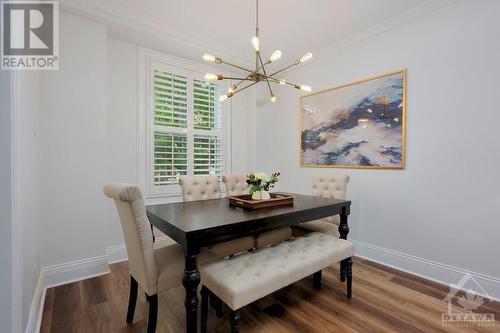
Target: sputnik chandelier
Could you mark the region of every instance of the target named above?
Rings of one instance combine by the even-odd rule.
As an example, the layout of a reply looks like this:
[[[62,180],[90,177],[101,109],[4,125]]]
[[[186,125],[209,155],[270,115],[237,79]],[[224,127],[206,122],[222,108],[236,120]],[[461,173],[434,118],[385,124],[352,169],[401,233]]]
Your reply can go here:
[[[272,88],[271,83],[275,84],[286,85],[309,92],[311,91],[311,87],[290,82],[276,77],[277,74],[281,73],[290,68],[299,65],[312,58],[312,53],[307,53],[291,64],[281,69],[270,74],[266,70],[266,66],[280,59],[282,54],[280,50],[275,50],[267,61],[263,62],[261,54],[261,49],[259,35],[258,12],[259,14],[258,0],[256,0],[256,31],[255,36],[250,40],[256,54],[256,62],[255,69],[251,70],[241,66],[230,63],[220,58],[207,53],[202,56],[205,61],[217,64],[224,64],[246,72],[243,77],[227,77],[219,74],[205,73],[205,79],[210,81],[223,80],[233,80],[238,82],[230,85],[226,94],[220,96],[219,101],[224,101],[238,93],[260,82],[266,82],[270,95],[271,102],[276,102],[276,96]],[[240,84],[252,82],[248,84],[240,88]]]

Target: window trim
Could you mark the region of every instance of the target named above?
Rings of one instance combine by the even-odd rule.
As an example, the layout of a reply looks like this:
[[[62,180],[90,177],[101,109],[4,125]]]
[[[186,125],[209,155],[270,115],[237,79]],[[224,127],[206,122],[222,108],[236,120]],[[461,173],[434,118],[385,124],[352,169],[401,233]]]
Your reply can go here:
[[[170,202],[174,197],[181,197],[181,187],[177,184],[167,185],[161,190],[156,189],[153,184],[154,142],[154,106],[152,102],[153,90],[151,74],[154,69],[158,69],[187,77],[190,84],[195,79],[203,80],[205,73],[215,71],[229,77],[231,73],[222,71],[218,68],[204,64],[194,62],[138,46],[138,109],[137,130],[138,136],[137,145],[138,160],[137,177],[139,186],[143,192],[147,202],[161,203],[163,198]],[[227,101],[221,104],[222,120],[222,130],[217,136],[222,139],[223,151],[223,164],[222,174],[231,173],[232,168],[231,157],[231,112],[232,108],[231,101]],[[192,129],[187,131],[180,128],[173,130],[182,133],[188,133],[188,145],[192,146],[194,134],[207,134],[208,131]],[[188,128],[193,125],[189,122],[193,117],[192,96],[188,93]],[[214,82],[221,87],[221,94],[227,89],[229,82]],[[188,149],[188,160],[193,161],[193,149]]]

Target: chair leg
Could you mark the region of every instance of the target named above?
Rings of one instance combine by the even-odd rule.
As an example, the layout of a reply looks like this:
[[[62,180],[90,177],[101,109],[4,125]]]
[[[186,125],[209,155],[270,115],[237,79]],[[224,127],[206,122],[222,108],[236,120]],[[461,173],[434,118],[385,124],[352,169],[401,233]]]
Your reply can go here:
[[[127,314],[126,321],[127,323],[131,323],[133,321],[137,299],[138,285],[137,281],[131,276],[130,294]]]
[[[231,311],[230,316],[231,333],[239,333],[240,331],[240,314],[238,310],[234,310],[236,311]]]
[[[322,275],[322,271],[321,270],[313,274],[313,286],[317,288],[321,286]]]
[[[352,258],[348,258],[346,264],[346,270],[347,288],[347,297],[349,300],[352,296],[352,264],[353,266]]]
[[[155,333],[156,329],[157,320],[158,308],[158,295],[156,294],[151,296],[147,296],[147,299],[149,303],[149,317],[148,322],[147,333]]]
[[[155,236],[153,228],[153,226],[150,222],[151,231],[153,239],[153,243],[155,243]]]
[[[204,286],[202,286],[201,291],[201,333],[207,333],[207,327],[208,307],[208,298],[209,294],[207,288]]]
[[[340,280],[341,282],[345,282],[346,278],[346,259],[340,262]]]

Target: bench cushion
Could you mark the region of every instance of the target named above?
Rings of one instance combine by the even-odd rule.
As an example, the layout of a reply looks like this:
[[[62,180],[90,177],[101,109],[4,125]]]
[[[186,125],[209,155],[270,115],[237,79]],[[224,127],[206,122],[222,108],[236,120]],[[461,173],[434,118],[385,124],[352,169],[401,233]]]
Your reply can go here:
[[[293,236],[297,237],[298,236],[302,236],[305,234],[312,232],[318,232],[334,236],[338,238],[340,235],[338,231],[338,225],[325,220],[314,220],[314,221],[303,223],[293,227]]]
[[[286,227],[263,232],[255,236],[255,240],[254,247],[256,248],[260,248],[279,243],[285,240],[292,238],[292,229],[289,227]]]
[[[242,254],[232,258],[215,261],[200,267],[201,278],[204,285],[226,303],[232,310],[236,310],[261,298],[344,259],[351,257],[354,253],[354,247],[351,242],[321,233],[311,233],[304,236],[266,248],[259,249],[253,252]]]
[[[209,247],[210,251],[211,251],[220,257],[224,257],[232,255],[249,250],[254,248],[254,238],[251,236],[244,237],[219,243]]]

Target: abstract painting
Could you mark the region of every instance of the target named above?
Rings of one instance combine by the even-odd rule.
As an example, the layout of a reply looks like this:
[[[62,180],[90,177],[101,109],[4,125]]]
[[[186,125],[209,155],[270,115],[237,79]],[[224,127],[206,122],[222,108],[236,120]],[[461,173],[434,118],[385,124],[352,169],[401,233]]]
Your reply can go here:
[[[358,81],[308,95],[302,97],[300,117],[301,166],[316,167],[403,169],[405,156],[405,114],[406,70],[401,70],[364,80]]]

